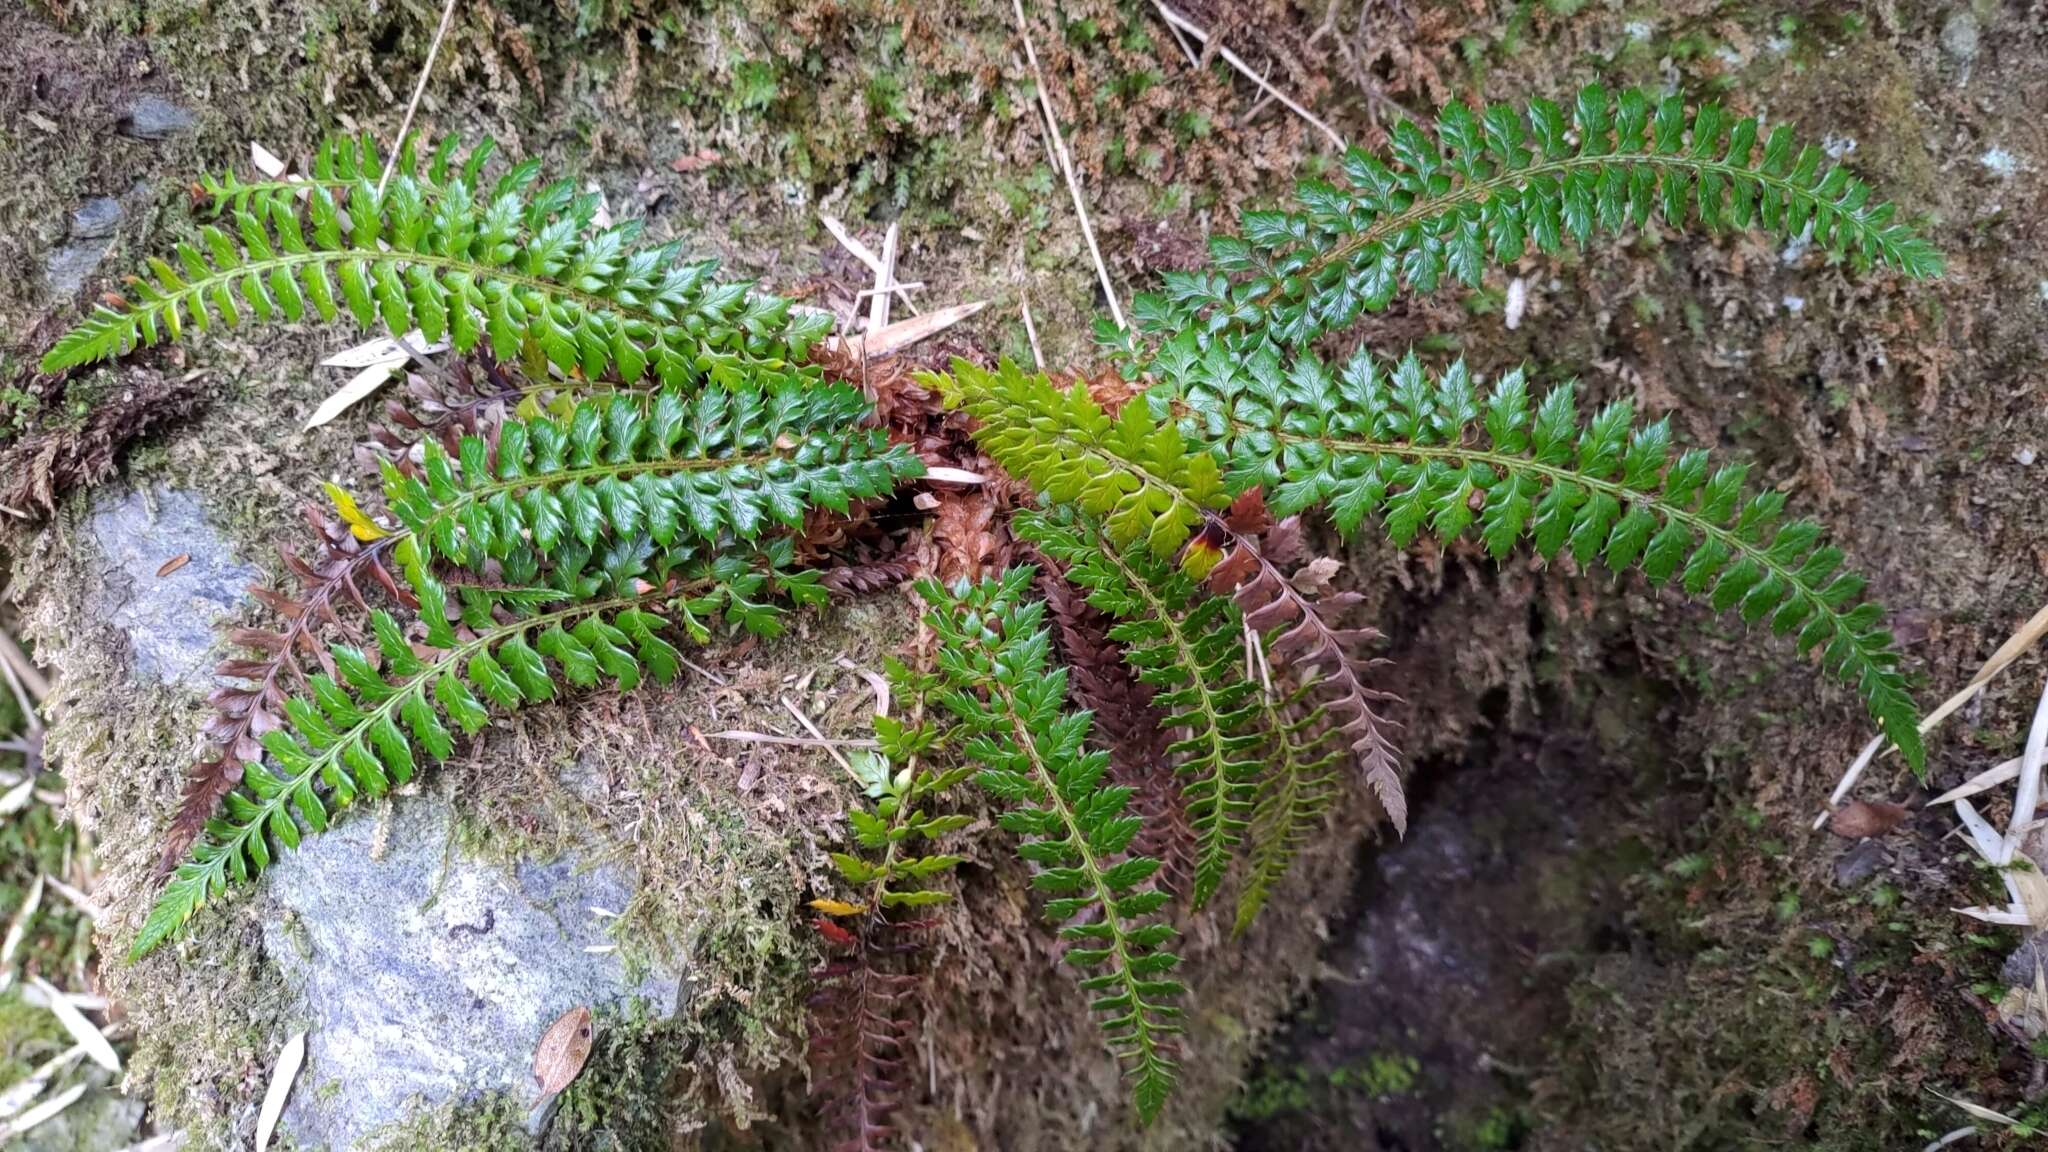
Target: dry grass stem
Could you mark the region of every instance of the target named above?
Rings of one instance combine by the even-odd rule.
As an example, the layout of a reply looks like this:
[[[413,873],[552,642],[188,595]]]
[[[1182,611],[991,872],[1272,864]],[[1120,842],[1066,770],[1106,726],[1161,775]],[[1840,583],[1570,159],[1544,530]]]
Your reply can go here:
[[[1039,103],[1088,248],[1114,321],[1120,331],[1128,327],[1119,299],[1096,241],[1075,167],[1066,145],[1049,94],[1047,79],[1039,62],[1024,13],[1022,0],[1013,0],[1013,9],[1019,33],[1024,43],[1028,60],[1034,76]]]
[[[1349,147],[1342,136],[1326,123],[1273,84],[1258,70],[1221,43],[1212,43],[1208,32],[1159,0],[1154,0],[1154,7],[1171,28],[1194,38],[1252,81],[1265,93],[1282,104],[1324,135],[1340,152]]]

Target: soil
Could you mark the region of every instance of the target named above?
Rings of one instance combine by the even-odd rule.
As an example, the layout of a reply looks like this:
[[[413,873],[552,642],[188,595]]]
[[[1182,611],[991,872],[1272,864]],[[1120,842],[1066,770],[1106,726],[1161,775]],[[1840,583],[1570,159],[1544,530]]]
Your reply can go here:
[[[1240,1148],[1917,1147],[1967,1120],[1934,1091],[2026,1114],[2039,1062],[1986,1017],[2010,934],[1978,931],[1948,911],[1983,896],[1943,813],[1921,812],[1883,839],[1854,845],[1806,829],[1818,802],[1868,734],[1852,699],[1771,643],[1631,582],[1450,554],[1358,549],[1349,568],[1391,639],[1418,764],[1416,823],[1406,844],[1364,857],[1355,891],[1343,840],[1312,879],[1353,910],[1327,928],[1311,913],[1279,930],[1298,942],[1328,931],[1325,971],[1232,1106]],[[1798,122],[1926,225],[1951,262],[1941,282],[1913,287],[1744,239],[1644,237],[1591,258],[1530,258],[1473,292],[1408,302],[1345,339],[1468,358],[1486,374],[1517,361],[1674,420],[1684,440],[1737,453],[1833,531],[1888,605],[1926,702],[1943,697],[2048,596],[2048,204],[2048,20],[2018,5],[1899,3],[1849,13],[1825,4],[1211,0],[1181,5],[1356,142],[1373,143],[1396,106],[1565,94],[1587,80],[1653,85]],[[1018,304],[1028,294],[1051,360],[1078,363],[1097,300],[1086,255],[1046,152],[1005,4],[720,0],[673,12],[608,1],[463,6],[422,114],[429,130],[492,131],[508,148],[588,172],[616,205],[778,287],[837,302],[859,285],[815,220],[820,207],[863,227],[899,221],[925,302],[992,300],[961,338],[1026,356]],[[28,482],[54,504],[104,471],[106,428],[124,440],[151,420],[99,414],[139,393],[114,369],[48,382],[26,371],[51,301],[36,286],[83,201],[116,196],[125,210],[112,250],[80,298],[187,223],[190,173],[240,162],[252,139],[290,157],[336,126],[392,134],[437,11],[422,5],[135,1],[86,9],[14,6],[1,16],[0,322],[15,344],[0,369],[0,437],[89,467]],[[1214,63],[1195,71],[1146,5],[1070,0],[1033,25],[1116,279],[1127,290],[1198,257],[1200,236],[1328,155],[1315,133]],[[1010,980],[984,944],[953,969],[933,1023],[955,1082],[934,1082],[917,1114],[930,1147],[1057,1147],[1087,1131],[1106,1091],[1047,1057],[1036,984]],[[141,367],[212,404],[208,437],[168,452],[149,441],[129,467],[223,468],[218,452],[291,465],[236,496],[248,536],[282,539],[295,496],[346,461],[341,439],[285,440],[291,419],[333,385],[307,373],[325,344],[298,337],[143,353]],[[1885,765],[1862,794],[1916,801],[2014,753],[2048,660],[2027,657],[1933,741],[1928,786]],[[997,934],[1034,941],[1003,874],[986,873],[967,903]],[[135,99],[174,98],[198,123],[154,141],[122,131]],[[241,1066],[218,1109],[241,1107],[263,1077]],[[1218,1028],[1267,1018],[1220,991]],[[1503,300],[1518,277],[1530,303],[1515,329],[1502,324]],[[1220,1101],[1237,1072],[1219,1064],[1199,1089]],[[1017,1135],[1036,1106],[1044,1131]],[[772,1083],[769,1110],[795,1110]]]

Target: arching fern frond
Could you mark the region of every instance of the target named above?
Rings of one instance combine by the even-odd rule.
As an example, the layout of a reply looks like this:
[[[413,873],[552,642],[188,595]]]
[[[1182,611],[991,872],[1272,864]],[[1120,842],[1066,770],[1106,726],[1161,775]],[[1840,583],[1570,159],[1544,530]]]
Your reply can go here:
[[[333,811],[363,797],[378,797],[415,776],[421,762],[444,761],[454,750],[452,727],[472,736],[488,723],[492,706],[504,711],[556,695],[558,679],[586,688],[606,680],[631,689],[646,673],[666,682],[681,668],[681,654],[663,634],[675,631],[664,612],[674,615],[682,634],[698,644],[709,639],[721,613],[729,627],[771,636],[780,630],[781,610],[767,601],[777,587],[786,592],[810,587],[775,568],[788,551],[750,561],[734,553],[703,561],[676,554],[650,566],[646,549],[622,549],[599,559],[601,572],[585,580],[586,552],[564,558],[543,586],[497,596],[465,587],[459,632],[429,607],[446,594],[422,597],[431,657],[421,657],[394,616],[373,613],[374,654],[344,643],[330,647],[337,674],[309,676],[307,692],[285,700],[285,725],[262,734],[265,762],[247,762],[239,786],[226,796],[225,815],[213,821],[165,886],[130,950],[131,959],[143,956],[179,931],[204,904],[265,870],[278,850],[297,847],[304,833],[324,831]],[[431,577],[414,571],[414,586],[439,587]]]
[[[1411,353],[1388,373],[1362,350],[1336,375],[1308,354],[1285,369],[1270,352],[1242,360],[1184,337],[1169,342],[1160,356],[1152,403],[1176,414],[1188,434],[1218,445],[1233,487],[1265,486],[1276,514],[1325,507],[1341,531],[1354,534],[1368,515],[1380,512],[1390,538],[1404,546],[1425,530],[1446,543],[1473,528],[1490,553],[1501,557],[1526,537],[1546,559],[1566,550],[1582,564],[1599,558],[1616,571],[1639,566],[1654,584],[1675,578],[1687,593],[1795,638],[1800,653],[1820,649],[1824,667],[1857,690],[1868,709],[1916,770],[1923,762],[1916,716],[1880,606],[1864,600],[1865,579],[1842,569],[1843,556],[1810,520],[1781,521],[1785,497],[1770,490],[1746,495],[1747,467],[1738,463],[1713,469],[1704,450],[1674,453],[1668,421],[1636,426],[1630,404],[1618,401],[1583,421],[1569,384],[1534,403],[1519,369],[1482,391],[1461,362],[1431,379]]]
[[[871,409],[859,390],[843,385],[780,380],[687,394],[677,389],[598,395],[579,401],[566,419],[505,420],[492,439],[462,436],[454,457],[429,440],[417,475],[384,462],[385,497],[398,521],[431,554],[474,569],[517,548],[531,547],[546,555],[567,539],[594,548],[601,538],[647,535],[661,548],[688,541],[714,542],[724,534],[749,541],[775,525],[795,529],[812,506],[846,513],[852,500],[884,496],[899,480],[923,475],[922,461],[905,446],[889,444],[884,431],[859,426]]]
[[[1780,123],[1766,133],[1756,118],[1734,118],[1712,103],[1688,113],[1681,98],[1587,86],[1569,112],[1541,99],[1520,110],[1498,103],[1479,113],[1454,102],[1439,113],[1434,135],[1402,121],[1385,158],[1354,149],[1343,158],[1344,188],[1313,179],[1300,184],[1293,209],[1245,214],[1240,235],[1211,239],[1211,270],[1167,273],[1161,292],[1138,296],[1133,309],[1139,331],[1168,337],[1189,330],[1245,350],[1268,340],[1296,348],[1389,304],[1402,287],[1427,293],[1447,278],[1475,286],[1487,266],[1514,262],[1531,246],[1548,253],[1587,245],[1595,232],[1645,227],[1653,218],[1678,229],[1694,218],[1711,230],[1759,228],[1784,240],[1811,232],[1814,244],[1861,265],[1882,264],[1917,278],[1939,274],[1943,261],[1929,243],[1895,220],[1896,210],[1813,145],[1798,146],[1790,127]]]
[[[358,326],[412,330],[468,351],[487,341],[498,359],[545,363],[594,378],[612,369],[629,382],[648,371],[675,386],[802,376],[795,364],[829,328],[829,316],[791,312],[788,301],[715,279],[716,262],[682,263],[678,245],[643,246],[639,221],[597,226],[597,200],[563,181],[526,195],[536,170],[522,165],[503,175],[488,193],[465,172],[430,164],[426,180],[409,172],[394,176],[380,195],[373,171],[358,163],[352,173],[279,191],[250,187],[222,190],[228,227],[203,225],[196,241],[177,244],[174,262],[152,257],[148,274],[131,282],[137,299],[117,307],[100,306],[88,320],[62,337],[41,361],[44,372],[58,371],[182,336],[188,327],[234,326],[244,319],[335,322],[345,310]]]
[[[1202,907],[1217,891],[1248,825],[1261,767],[1263,734],[1256,728],[1258,688],[1245,670],[1243,620],[1229,600],[1205,595],[1198,584],[1175,566],[1152,557],[1142,542],[1120,548],[1088,517],[1061,508],[1049,514],[1021,513],[1012,522],[1012,530],[1066,568],[1067,579],[1087,591],[1088,602],[1117,620],[1109,637],[1123,645],[1124,658],[1155,691],[1154,703],[1167,714],[1159,721],[1167,730],[1186,733],[1168,748],[1181,782],[1181,797],[1197,840],[1192,905]]]
[[[917,588],[933,610],[925,618],[939,638],[937,668],[944,682],[938,699],[958,717],[968,737],[963,752],[982,766],[976,781],[1006,806],[1000,824],[1024,838],[1019,853],[1038,867],[1033,886],[1047,896],[1046,917],[1062,926],[1066,961],[1093,974],[1081,980],[1113,1050],[1133,1084],[1133,1100],[1142,1123],[1154,1119],[1170,1092],[1178,1071],[1169,1046],[1179,1030],[1181,983],[1170,976],[1179,958],[1166,948],[1174,934],[1170,925],[1152,919],[1169,897],[1150,883],[1159,862],[1127,851],[1140,822],[1126,812],[1129,790],[1104,783],[1107,754],[1087,748],[1090,716],[1065,710],[1066,672],[1049,664],[1050,641],[1041,601],[1024,602],[1035,570],[1027,566],[1009,569],[1001,578],[947,590],[927,578]]]

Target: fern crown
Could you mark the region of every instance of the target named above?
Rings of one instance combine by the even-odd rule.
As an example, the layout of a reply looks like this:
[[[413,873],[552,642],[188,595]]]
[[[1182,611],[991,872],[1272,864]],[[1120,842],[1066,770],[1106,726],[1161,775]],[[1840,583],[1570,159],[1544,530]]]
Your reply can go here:
[[[1007,361],[921,375],[998,466],[1037,497],[1008,524],[1055,591],[1038,600],[1032,564],[952,584],[918,583],[933,651],[888,671],[906,712],[877,721],[878,748],[848,761],[859,792],[814,913],[825,942],[812,1044],[858,1152],[892,1141],[926,953],[918,937],[951,899],[972,782],[1010,835],[1146,1122],[1161,1112],[1175,1082],[1184,999],[1170,905],[1184,878],[1191,911],[1231,896],[1233,929],[1248,932],[1354,777],[1404,835],[1407,807],[1375,630],[1355,620],[1363,602],[1312,555],[1302,517],[1324,517],[1347,538],[1374,524],[1389,538],[1630,569],[1784,636],[1852,690],[1916,769],[1924,760],[1902,663],[1876,605],[1813,520],[1786,517],[1785,499],[1616,402],[1584,414],[1573,384],[1535,395],[1520,370],[1483,382],[1464,366],[1357,352],[1325,360],[1330,337],[1398,297],[1627,229],[1700,225],[1800,238],[1850,264],[1931,277],[1941,258],[1863,184],[1782,126],[1593,84],[1571,104],[1445,108],[1434,133],[1398,124],[1388,155],[1348,152],[1334,180],[1304,180],[1291,207],[1244,215],[1240,234],[1212,239],[1208,268],[1172,273],[1135,303],[1132,331],[1098,327],[1123,387],[1063,386]],[[556,391],[558,403],[403,421],[423,442],[387,433],[379,519],[339,487],[326,564],[293,563],[308,600],[261,594],[296,624],[282,633],[238,632],[250,655],[221,665],[246,685],[219,693],[168,854],[177,863],[132,949],[144,955],[359,799],[389,794],[505,712],[579,688],[675,677],[684,645],[782,633],[789,613],[827,600],[809,528],[922,475],[930,428],[882,430],[870,397],[809,358],[830,321],[644,240],[640,223],[599,224],[597,197],[449,139],[424,156],[406,141],[381,192],[384,160],[368,139],[326,144],[304,180],[200,179],[213,219],[52,347],[41,366],[56,372],[243,320],[415,329],[483,362],[509,395]],[[1089,685],[1114,684],[1116,714],[1153,729],[1111,758],[1087,708]],[[317,635],[329,642],[319,672],[297,667]],[[1054,652],[1055,622],[1080,691]],[[354,578],[378,579],[373,609]]]

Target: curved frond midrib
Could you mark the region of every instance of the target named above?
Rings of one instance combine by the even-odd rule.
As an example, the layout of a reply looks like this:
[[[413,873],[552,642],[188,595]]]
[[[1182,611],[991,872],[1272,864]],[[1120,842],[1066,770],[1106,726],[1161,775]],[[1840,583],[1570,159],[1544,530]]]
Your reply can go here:
[[[1159,1039],[1154,1035],[1152,1015],[1166,1007],[1146,1000],[1141,983],[1132,969],[1133,956],[1130,930],[1116,906],[1119,895],[1106,880],[1104,867],[1089,841],[1089,836],[1059,787],[1059,780],[1046,761],[1035,734],[1023,720],[1023,710],[1014,693],[997,679],[988,686],[992,697],[1000,697],[1016,748],[1025,756],[1045,797],[1043,803],[1058,815],[1069,843],[1082,862],[1102,922],[1110,928],[1114,958],[1113,968],[1119,988],[1130,998],[1131,1038],[1139,1045],[1139,1073],[1152,1075],[1161,1058]]]
[[[1596,169],[1617,164],[1713,173],[1727,179],[1753,180],[1785,195],[1821,199],[1784,176],[1718,159],[1641,151],[1548,159],[1523,168],[1504,171],[1484,180],[1463,183],[1441,196],[1417,198],[1402,211],[1376,218],[1372,224],[1310,260],[1297,274],[1313,279],[1319,273],[1412,226],[1447,215],[1467,205],[1478,205],[1544,175],[1561,175],[1583,167]],[[1253,302],[1266,305],[1276,300],[1281,288],[1277,282]],[[1848,216],[1866,230],[1873,227],[1859,213]]]
[[[1552,483],[1567,483],[1609,495],[1624,504],[1639,504],[1721,543],[1736,555],[1746,556],[1815,603],[1818,609],[1832,616],[1840,628],[1847,629],[1846,614],[1824,602],[1817,587],[1799,577],[1797,570],[1775,559],[1768,548],[1743,539],[1737,532],[1690,508],[1661,498],[1657,493],[1630,487],[1621,479],[1599,478],[1563,465],[1549,464],[1527,456],[1467,445],[1428,445],[1411,442],[1352,440],[1262,429],[1230,417],[1235,429],[1272,435],[1283,442],[1319,445],[1333,452],[1462,462],[1479,462],[1500,470],[1542,477]]]
[[[1197,883],[1193,904],[1200,909],[1220,884],[1235,842],[1230,837],[1232,795],[1243,787],[1233,776],[1232,769],[1242,763],[1231,756],[1222,719],[1227,710],[1180,618],[1160,597],[1141,574],[1132,569],[1119,549],[1098,530],[1095,537],[1105,557],[1146,605],[1148,618],[1158,623],[1171,645],[1179,666],[1187,671],[1187,686],[1198,695],[1202,726],[1192,729],[1203,750],[1198,761],[1180,763],[1176,770],[1184,773],[1197,766],[1199,778],[1210,786],[1209,801],[1214,807],[1208,819],[1196,821],[1198,846]]]
[[[291,811],[295,793],[328,773],[342,771],[345,750],[362,744],[379,724],[392,722],[403,706],[441,676],[456,674],[464,659],[489,649],[512,636],[586,616],[617,611],[683,594],[657,588],[646,593],[589,601],[504,623],[457,645],[390,688],[389,696],[364,708],[361,719],[338,733],[335,741],[315,753],[301,770],[280,779],[275,793],[255,801],[257,812],[251,819],[236,822],[233,833],[223,839],[205,841],[206,856],[183,863],[161,893],[145,927],[130,951],[131,960],[146,954],[227,884],[230,863],[246,853],[251,837],[268,835],[275,819],[296,820]]]

